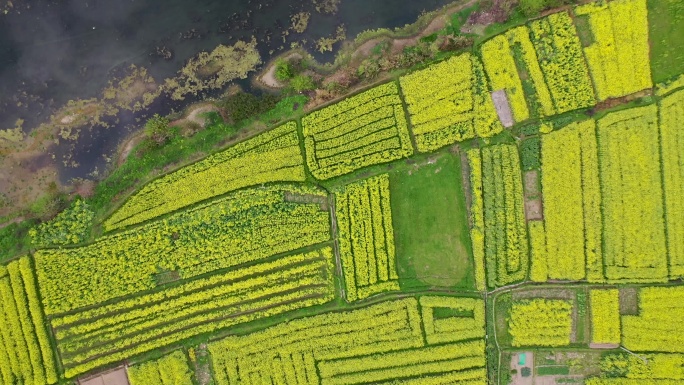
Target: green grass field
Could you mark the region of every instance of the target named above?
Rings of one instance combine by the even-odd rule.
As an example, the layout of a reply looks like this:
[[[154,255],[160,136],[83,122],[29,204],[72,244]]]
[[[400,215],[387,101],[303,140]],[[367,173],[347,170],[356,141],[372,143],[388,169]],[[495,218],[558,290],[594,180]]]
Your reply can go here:
[[[402,288],[413,288],[430,286],[474,288],[472,255],[462,181],[460,159],[449,153],[444,154],[433,157],[436,161],[430,164],[426,158],[413,165],[393,172],[390,180],[392,208],[398,270]]]
[[[669,0],[648,0],[648,11],[651,46],[650,52],[652,73],[653,79],[656,84],[672,78],[684,72],[684,3],[679,1]]]

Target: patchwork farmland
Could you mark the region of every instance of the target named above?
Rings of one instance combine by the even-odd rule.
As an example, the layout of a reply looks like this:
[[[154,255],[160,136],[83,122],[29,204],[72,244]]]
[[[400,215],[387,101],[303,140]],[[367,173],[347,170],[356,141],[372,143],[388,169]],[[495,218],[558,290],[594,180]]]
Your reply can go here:
[[[674,384],[684,381],[684,176],[684,73],[654,85],[650,7],[646,0],[614,0],[561,7],[534,19],[504,25],[494,34],[482,34],[475,44],[383,78],[372,85],[143,184],[94,226],[92,240],[49,244],[50,239],[70,240],[93,215],[64,215],[64,235],[40,226],[32,230],[42,246],[0,265],[0,385],[74,384],[100,380],[112,369],[124,370],[130,385],[327,384],[456,384],[481,385],[586,383],[591,385]]]

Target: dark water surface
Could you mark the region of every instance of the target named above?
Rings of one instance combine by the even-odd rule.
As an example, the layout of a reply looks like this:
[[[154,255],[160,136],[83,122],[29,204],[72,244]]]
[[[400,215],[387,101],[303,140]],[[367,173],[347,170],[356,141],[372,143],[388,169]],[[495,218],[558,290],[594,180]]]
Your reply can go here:
[[[32,0],[18,12],[0,16],[0,129],[13,127],[18,118],[25,119],[24,129],[28,130],[47,120],[50,115],[69,100],[97,97],[113,76],[119,75],[131,64],[145,67],[158,82],[175,75],[189,58],[204,50],[211,50],[219,44],[233,44],[239,39],[256,37],[263,62],[289,48],[291,42],[306,40],[306,47],[321,61],[333,60],[334,53],[314,54],[314,41],[321,37],[333,35],[338,25],[345,24],[348,39],[365,30],[383,27],[392,28],[414,22],[420,13],[447,4],[449,0],[400,1],[381,0],[342,0],[336,15],[322,15],[315,11],[311,0],[286,1],[282,0],[242,1],[210,0]],[[106,167],[105,156],[111,156],[122,138],[140,127],[135,118],[144,118],[152,112],[168,112],[173,108],[181,108],[183,104],[169,102],[163,98],[148,111],[136,115],[124,111],[119,117],[119,123],[109,128],[98,127],[86,128],[77,142],[62,142],[53,149],[63,182],[75,177],[86,177],[95,170],[103,171]],[[303,11],[311,12],[309,27],[304,34],[291,33],[283,43],[282,32],[289,27],[291,15]],[[173,51],[172,61],[151,55],[157,46],[165,46]],[[79,167],[64,167],[61,157],[69,152]]]

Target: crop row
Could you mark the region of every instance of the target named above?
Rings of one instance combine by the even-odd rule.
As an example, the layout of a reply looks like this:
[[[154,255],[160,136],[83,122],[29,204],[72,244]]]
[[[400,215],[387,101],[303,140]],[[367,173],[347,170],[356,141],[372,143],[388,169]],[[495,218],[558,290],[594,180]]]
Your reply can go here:
[[[524,74],[527,76],[521,76],[522,87],[528,102],[530,110],[530,115],[536,114],[538,116],[550,116],[555,114],[555,107],[551,95],[540,66],[537,53],[531,40],[529,27],[525,26],[519,26],[508,30],[505,34],[509,41],[509,45],[519,69],[519,74]]]
[[[254,383],[265,379],[288,384],[343,384],[388,383],[399,380],[403,383],[434,384],[460,380],[471,380],[475,383],[483,383],[486,376],[484,354],[484,341],[471,341],[431,347],[424,347],[417,301],[413,298],[385,302],[350,311],[326,314],[290,321],[246,336],[232,337],[210,344],[209,349],[211,353],[218,385]]]
[[[534,20],[530,23],[531,39],[536,51],[540,66],[554,102],[556,113],[561,113],[581,108],[589,107],[595,103],[594,93],[586,64],[583,55],[581,45],[571,18],[567,12],[560,12],[541,19]]]
[[[591,323],[592,327],[592,343],[604,343],[619,344],[621,336],[620,331],[620,320],[619,293],[617,289],[607,289],[605,290],[591,290],[590,295]]]
[[[525,96],[514,58],[513,58],[508,38],[505,34],[500,34],[489,40],[482,46],[481,53],[485,69],[490,81],[492,90],[505,90],[510,104],[513,117],[516,122],[520,122],[529,119],[529,113]]]
[[[489,95],[487,82],[482,65],[477,57],[470,54],[463,54],[401,77],[400,82],[407,106],[418,150],[422,152],[432,151],[450,144],[477,136],[488,137],[503,131],[503,127],[499,121],[492,101]]]
[[[684,353],[684,332],[681,320],[684,319],[684,287],[653,287],[640,289],[639,296],[639,315],[630,315],[622,316],[622,344],[628,349],[634,351],[663,352],[671,352]]]
[[[469,169],[469,175],[471,190],[471,206],[469,212],[471,223],[470,235],[473,249],[474,261],[475,280],[476,290],[481,291],[486,290],[485,253],[484,205],[482,186],[482,157],[479,149],[469,149],[466,153]]]
[[[641,379],[619,378],[604,378],[597,377],[593,378],[588,378],[584,383],[587,385],[678,385],[682,382],[678,380],[664,379]]]
[[[579,280],[585,278],[586,272],[585,264],[589,258],[587,254],[592,251],[585,249],[589,234],[600,237],[601,221],[600,206],[595,204],[589,207],[583,205],[595,195],[600,194],[598,176],[595,124],[591,119],[580,123],[576,123],[542,137],[542,183],[544,202],[544,212],[545,248],[535,255],[547,259],[546,273],[537,277],[536,281],[545,281],[549,278],[554,279]],[[601,263],[600,256],[594,262]]]
[[[464,380],[483,380],[486,376],[485,371],[484,340],[425,347],[416,349],[329,361],[321,361],[318,366],[322,385],[339,385],[364,384],[412,379],[421,379],[428,380],[433,376],[438,378],[442,375],[454,372],[462,372]]]
[[[55,361],[46,328],[36,288],[34,285],[35,279],[28,257],[24,257],[11,263],[6,267],[0,265],[0,383],[7,384],[21,383],[28,385],[54,384],[57,380]]]
[[[602,372],[623,376],[632,380],[634,384],[637,384],[636,380],[679,380],[679,382],[684,381],[684,354],[641,353],[637,356],[626,353],[614,353],[601,356],[600,368]]]
[[[218,384],[240,383],[253,372],[260,372],[270,376],[270,359],[280,351],[309,353],[317,360],[331,360],[419,347],[423,345],[420,317],[418,310],[417,300],[410,298],[372,305],[361,309],[335,313],[330,313],[289,321],[261,331],[244,336],[228,337],[209,345],[213,366]]]
[[[484,220],[484,232],[485,258],[487,269],[487,282],[490,287],[504,285],[525,279],[527,275],[529,263],[527,235],[525,223],[523,196],[519,156],[516,147],[512,145],[497,145],[484,148],[482,152],[482,186],[471,184],[471,188],[474,192],[473,196],[479,195],[478,189],[482,189],[483,204],[473,210],[475,216],[483,215]],[[471,172],[479,172],[474,168],[475,164],[471,164]],[[476,261],[483,259],[476,255]],[[477,211],[481,209],[485,211],[481,214]]]
[[[270,308],[285,304],[290,304],[289,310],[310,306],[312,298],[315,303],[323,303],[335,297],[332,277],[333,263],[332,251],[329,247],[322,250],[284,258],[258,266],[238,270],[206,279],[212,283],[217,282],[221,284],[179,293],[183,286],[171,289],[177,296],[150,304],[144,297],[135,301],[125,300],[136,307],[117,309],[115,313],[104,313],[104,317],[95,318],[91,321],[84,319],[79,324],[62,326],[55,333],[65,366],[69,367],[82,365],[91,359],[113,351],[133,349],[136,353],[145,352],[137,346],[144,343],[149,349],[164,346],[153,342],[160,336],[172,342],[210,330],[216,330],[260,317],[262,312],[272,314]],[[87,317],[93,310],[85,312],[82,316]]]
[[[618,0],[605,3],[590,3],[576,7],[574,11],[576,15],[587,17],[594,43],[584,48],[585,55],[599,100],[623,96],[652,87],[650,71],[649,50],[649,35],[646,0]]]
[[[548,253],[544,223],[543,221],[528,221],[528,230],[530,241],[530,280],[534,282],[546,282],[548,279],[549,273],[548,275],[549,268],[554,268],[553,266],[549,266],[549,261],[550,257]]]
[[[157,360],[148,362],[128,368],[128,378],[131,385],[193,385],[192,375],[185,356],[182,351],[176,351]]]
[[[572,327],[572,302],[563,300],[550,300],[538,298],[529,300],[521,300],[513,303],[510,312],[508,320],[509,332],[512,337],[512,346],[564,346],[569,344]]]
[[[656,106],[647,106],[612,113],[598,121],[599,158],[604,222],[604,259],[606,267],[606,278],[612,281],[650,282],[667,280],[668,276],[661,169]]]
[[[366,166],[387,162],[410,156],[413,151],[405,115],[396,82],[390,82],[373,88],[335,104],[313,112],[302,119],[302,128],[304,133],[307,163],[312,174],[319,179],[326,179],[348,173]]]
[[[266,274],[246,276],[243,280],[227,281],[225,285],[216,286],[145,307],[138,307],[87,323],[80,323],[72,328],[62,329],[57,332],[58,345],[69,377],[101,365],[167,345],[193,336],[261,318],[327,302],[334,298],[334,289],[332,281],[332,252],[329,247],[319,251],[288,257],[282,262],[267,263],[263,270],[272,270]],[[246,273],[255,273],[247,269]]]
[[[54,250],[42,250],[36,253],[38,277],[46,313],[52,315],[99,304],[106,301],[152,289],[157,285],[155,278],[161,271],[174,272],[183,279],[265,258],[270,256],[326,241],[330,238],[329,215],[315,203],[285,202],[285,194],[310,194],[326,196],[324,191],[305,186],[287,185],[273,185],[266,187],[241,190],[217,201],[178,213],[136,229],[104,237],[95,243],[84,247]]]
[[[111,230],[135,224],[240,188],[276,181],[305,181],[303,158],[299,144],[296,122],[289,122],[279,127],[236,145],[226,150],[210,156],[198,162],[150,182],[134,195],[104,223],[105,230]]]
[[[458,342],[478,338],[483,338],[485,335],[485,311],[483,301],[479,299],[467,298],[458,298],[439,296],[424,296],[419,299],[424,329],[426,336],[426,340],[428,344],[435,344],[447,342]],[[435,309],[452,313],[447,317],[441,316],[437,317],[435,313]]]
[[[336,201],[336,213],[339,235],[339,249],[345,280],[345,284],[348,302],[364,298],[380,292],[399,289],[395,258],[394,237],[390,201],[389,176],[385,174],[345,186],[335,193]]]
[[[667,242],[669,257],[669,270],[670,279],[684,278],[684,193],[684,140],[684,91],[678,91],[663,99],[660,106],[660,130],[665,202],[667,237]]]

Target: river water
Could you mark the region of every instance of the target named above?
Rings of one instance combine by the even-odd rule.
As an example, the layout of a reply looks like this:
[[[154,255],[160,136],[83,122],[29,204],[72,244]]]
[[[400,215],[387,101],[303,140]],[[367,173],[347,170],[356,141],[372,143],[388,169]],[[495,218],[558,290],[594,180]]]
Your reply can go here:
[[[47,120],[51,114],[70,100],[98,97],[110,79],[132,64],[145,67],[157,81],[172,77],[189,58],[204,50],[210,51],[219,44],[233,44],[239,39],[256,37],[263,62],[287,49],[295,41],[306,41],[305,47],[320,61],[331,61],[335,53],[315,54],[314,41],[321,37],[333,35],[337,26],[345,24],[348,39],[367,29],[399,27],[414,22],[421,12],[435,9],[450,2],[445,0],[402,1],[396,0],[342,0],[335,15],[316,13],[312,0],[287,1],[279,0],[245,1],[210,0],[32,0],[16,1],[16,10],[0,17],[0,128],[12,128],[18,118],[25,120],[25,132]],[[147,111],[135,114],[124,112],[118,116],[118,123],[109,128],[91,127],[75,142],[64,141],[52,148],[62,181],[77,177],[90,177],[95,169],[101,171],[107,167],[106,157],[111,157],[122,139],[140,127],[140,121],[154,112],[168,112],[184,105],[161,100]],[[311,13],[310,25],[303,34],[290,34],[283,43],[282,32],[290,26],[290,16],[302,11]],[[173,58],[168,60],[152,55],[157,46],[165,46],[173,52]],[[66,166],[60,161],[67,152],[79,166]]]

